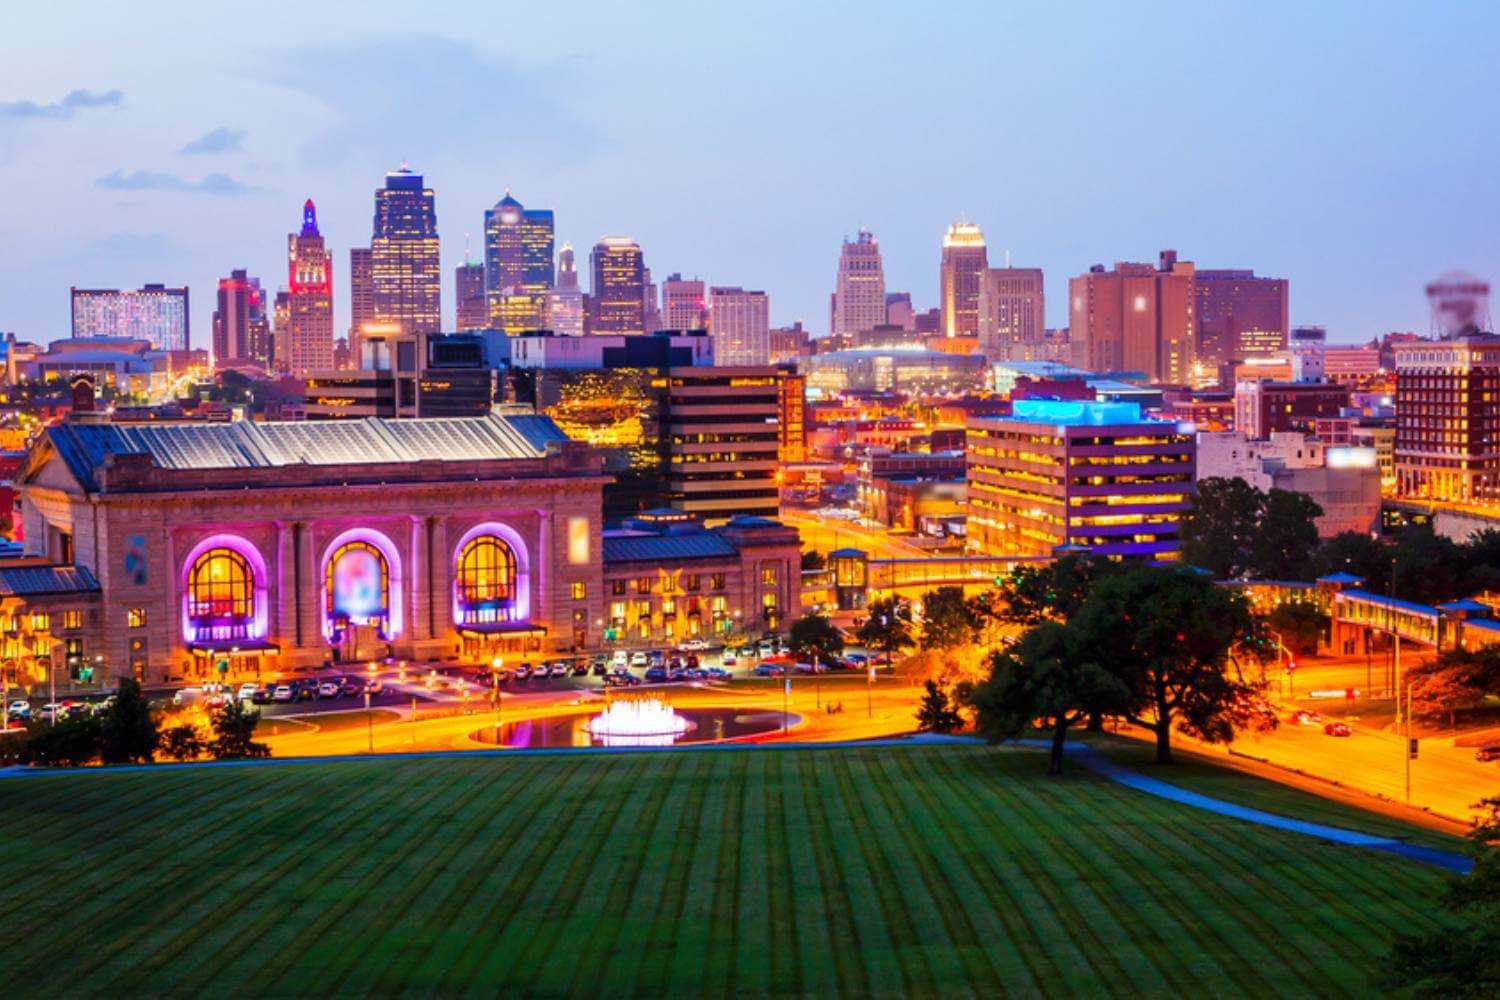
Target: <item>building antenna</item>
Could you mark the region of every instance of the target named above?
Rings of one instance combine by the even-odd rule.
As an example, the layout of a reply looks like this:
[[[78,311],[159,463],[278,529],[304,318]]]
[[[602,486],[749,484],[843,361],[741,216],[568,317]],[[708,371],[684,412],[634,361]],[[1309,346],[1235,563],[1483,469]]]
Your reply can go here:
[[[1007,248],[1005,251],[1005,267],[1007,270],[1011,269],[1011,251]]]

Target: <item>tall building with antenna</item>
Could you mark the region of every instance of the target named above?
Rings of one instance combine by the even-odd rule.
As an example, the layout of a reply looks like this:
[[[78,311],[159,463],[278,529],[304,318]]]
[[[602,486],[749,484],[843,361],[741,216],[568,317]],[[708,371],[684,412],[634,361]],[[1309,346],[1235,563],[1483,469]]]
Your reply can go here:
[[[554,284],[554,214],[551,210],[527,209],[507,190],[504,197],[485,213],[485,269],[489,306],[489,326],[513,335],[542,327],[546,293]]]
[[[976,336],[979,329],[979,298],[983,275],[988,266],[987,252],[983,233],[977,225],[960,219],[949,227],[943,239],[940,268],[940,333],[947,338]]]
[[[424,185],[423,177],[404,164],[399,169],[386,175],[384,187],[376,190],[371,249],[372,322],[397,329],[404,333],[435,333],[441,330],[441,268],[434,191]]]
[[[303,220],[300,232],[288,235],[288,256],[289,330],[285,339],[286,356],[275,359],[276,368],[293,375],[301,375],[312,370],[325,370],[333,368],[333,283],[331,255],[319,230],[314,202],[309,198],[303,206]]]
[[[886,323],[885,283],[882,260],[878,242],[869,230],[860,228],[855,241],[845,240],[842,245],[832,303],[830,334],[852,336]]]

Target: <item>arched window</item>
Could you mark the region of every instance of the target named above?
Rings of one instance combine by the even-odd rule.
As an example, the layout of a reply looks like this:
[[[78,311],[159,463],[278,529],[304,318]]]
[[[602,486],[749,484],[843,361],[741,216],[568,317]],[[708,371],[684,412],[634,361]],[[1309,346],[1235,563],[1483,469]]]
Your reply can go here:
[[[325,591],[326,603],[333,620],[344,619],[353,624],[384,624],[389,614],[390,576],[387,560],[379,548],[369,541],[358,539],[343,544],[329,558],[325,572]]]
[[[189,572],[187,616],[195,631],[205,637],[232,639],[247,636],[256,611],[255,578],[249,562],[242,553],[227,547],[215,547],[202,552],[194,561]]]
[[[501,622],[514,620],[516,614],[518,573],[516,555],[507,543],[495,535],[483,534],[473,538],[463,545],[458,555],[456,571],[456,593],[462,622]]]

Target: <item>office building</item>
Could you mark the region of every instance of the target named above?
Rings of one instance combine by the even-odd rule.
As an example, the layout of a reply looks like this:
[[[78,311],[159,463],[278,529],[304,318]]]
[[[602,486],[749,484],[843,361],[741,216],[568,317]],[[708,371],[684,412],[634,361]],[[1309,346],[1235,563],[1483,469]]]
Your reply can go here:
[[[808,389],[815,398],[826,399],[847,392],[945,396],[960,395],[980,389],[985,381],[988,366],[982,356],[947,353],[902,346],[858,348],[811,355],[797,360],[798,371],[806,376]]]
[[[71,289],[71,335],[76,338],[116,337],[149,341],[157,350],[178,351],[188,349],[190,342],[189,292],[187,287],[169,287],[162,284],[145,284],[139,289]]]
[[[845,240],[842,245],[832,303],[830,331],[833,335],[854,335],[887,322],[883,265],[878,242],[868,230],[860,229],[854,242]]]
[[[297,377],[311,370],[331,369],[333,365],[333,284],[331,256],[319,231],[314,202],[310,199],[305,202],[300,232],[288,235],[289,331],[285,339],[287,354],[276,360],[276,368]]]
[[[507,191],[504,197],[485,213],[485,278],[489,301],[489,326],[513,335],[524,331],[543,327],[546,293],[555,284],[554,265],[554,214],[551,210],[527,209]]]
[[[490,328],[488,299],[485,284],[485,269],[482,263],[466,261],[455,268],[456,318],[456,329],[460,332]]]
[[[249,366],[265,370],[272,365],[273,345],[266,295],[258,278],[250,277],[245,269],[237,269],[218,281],[216,310],[213,315],[212,346],[213,363],[216,370]]]
[[[1381,477],[1376,448],[1347,445],[1332,445],[1301,432],[1272,432],[1265,440],[1256,440],[1239,431],[1197,434],[1197,478],[1238,478],[1263,491],[1278,489],[1305,494],[1322,508],[1323,513],[1315,520],[1320,538],[1330,538],[1346,530],[1367,535],[1378,529],[1381,505]]]
[[[587,315],[584,295],[579,287],[574,252],[571,246],[565,243],[559,253],[555,287],[546,293],[544,327],[560,336],[576,337],[584,335]]]
[[[1326,332],[1324,328],[1313,326],[1294,327],[1290,332],[1287,347],[1290,357],[1291,381],[1301,383],[1322,383],[1326,376]]]
[[[1070,318],[1069,337],[1074,366],[1093,371],[1139,371],[1151,382],[1178,385],[1195,384],[1196,331],[1193,263],[1178,261],[1174,250],[1162,251],[1158,265],[1119,262],[1111,272],[1096,264],[1087,274],[1069,280]]]
[[[1026,399],[1013,401],[1011,416],[971,417],[965,426],[968,499],[967,537],[971,548],[986,555],[1048,556],[1061,545],[1084,546],[1098,556],[1172,560],[1180,549],[1179,520],[1191,496],[1195,465],[1195,441],[1174,422],[1149,419],[1135,403]]]
[[[949,227],[943,240],[940,267],[940,334],[947,338],[976,336],[979,329],[979,298],[983,273],[988,267],[987,250],[982,232],[977,225],[960,220]]]
[[[1236,384],[1234,428],[1254,438],[1266,439],[1274,432],[1297,432],[1312,434],[1316,433],[1318,421],[1341,417],[1350,402],[1350,391],[1348,385],[1336,383],[1288,382],[1261,380],[1241,380]]]
[[[768,295],[762,291],[752,291],[737,287],[716,287],[709,290],[709,330],[713,340],[716,364],[723,366],[767,365],[771,363]]]
[[[1045,309],[1043,275],[1039,268],[987,268],[982,274],[978,306],[979,352],[992,361],[1030,359],[1045,342]]]
[[[645,332],[645,281],[643,256],[639,245],[633,240],[621,237],[605,237],[595,245],[591,254],[591,333],[637,335]]]
[[[643,272],[643,305],[644,331],[651,332],[662,329],[660,307],[657,287],[649,267],[644,267]]]
[[[1396,429],[1394,462],[1398,496],[1435,501],[1492,505],[1500,501],[1500,367],[1500,337],[1490,333],[1469,333],[1442,340],[1405,343],[1395,345],[1396,393]]]
[[[888,325],[896,326],[906,330],[916,330],[916,313],[913,306],[910,292],[888,292],[885,297],[886,318],[884,322]]]
[[[357,343],[362,330],[375,321],[374,294],[371,251],[369,247],[355,247],[350,249],[350,294],[351,322],[348,334],[348,344]]]
[[[661,288],[661,329],[676,330],[708,329],[708,305],[705,283],[698,279],[685,279],[678,273],[673,273],[663,282]]]
[[[798,321],[788,326],[771,329],[769,334],[770,356],[771,363],[778,364],[790,362],[813,353],[813,347],[810,332]]]
[[[424,186],[423,177],[404,166],[386,175],[384,186],[376,191],[371,248],[372,321],[408,333],[438,332],[441,328],[441,271],[434,191]]]
[[[304,377],[305,391],[301,414],[308,419],[481,417],[490,411],[494,397],[495,370],[488,362],[484,338],[474,334],[370,334],[363,338],[353,369],[308,372]]]
[[[1203,368],[1213,371],[1228,363],[1275,354],[1286,348],[1288,335],[1288,280],[1280,278],[1257,277],[1252,270],[1226,269],[1197,269],[1194,276],[1196,308],[1198,361]]]

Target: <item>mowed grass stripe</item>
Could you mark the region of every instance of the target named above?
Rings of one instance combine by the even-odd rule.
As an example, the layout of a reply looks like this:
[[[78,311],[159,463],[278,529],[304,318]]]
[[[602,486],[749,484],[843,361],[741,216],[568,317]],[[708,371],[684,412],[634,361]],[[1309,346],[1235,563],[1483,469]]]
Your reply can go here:
[[[785,882],[790,898],[788,903],[789,921],[795,929],[796,968],[799,987],[805,995],[829,996],[838,990],[838,979],[833,952],[849,943],[831,936],[832,922],[829,918],[829,906],[814,852],[810,809],[797,760],[792,754],[774,754],[777,781],[780,793],[779,807],[768,816],[768,822],[778,828],[787,858]]]
[[[766,785],[772,754],[756,753],[748,756],[740,802],[741,810],[734,827],[739,840],[736,855],[739,869],[736,894],[735,975],[733,983],[734,992],[762,997],[770,993],[773,972],[780,957],[776,952],[777,941],[772,932],[768,891],[768,870],[777,860],[770,852],[764,837],[766,822]]]
[[[854,916],[854,892],[848,882],[843,853],[834,838],[817,784],[818,760],[811,754],[787,755],[796,762],[796,782],[807,804],[806,812],[810,839],[810,854],[819,877],[824,903],[824,921],[828,935],[836,944],[831,953],[833,968],[840,992],[851,995],[869,994],[865,967],[861,958],[867,948],[885,946],[865,940]]]
[[[696,828],[684,828],[686,862],[684,867],[685,881],[674,939],[675,946],[668,962],[667,981],[682,989],[681,984],[696,984],[701,990],[703,965],[709,949],[712,914],[716,899],[714,880],[719,866],[719,842],[729,794],[731,757],[724,754],[695,754],[699,760],[707,762],[707,770],[702,779],[706,788]]]
[[[739,882],[741,871],[739,860],[740,839],[738,824],[742,814],[746,779],[755,754],[737,753],[728,757],[727,789],[714,838],[716,863],[713,880],[702,889],[712,894],[707,940],[702,957],[700,986],[704,996],[730,996],[738,991],[735,971],[736,945],[739,935],[738,916]]]

